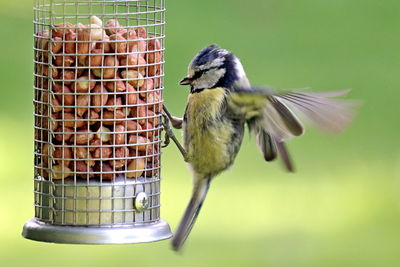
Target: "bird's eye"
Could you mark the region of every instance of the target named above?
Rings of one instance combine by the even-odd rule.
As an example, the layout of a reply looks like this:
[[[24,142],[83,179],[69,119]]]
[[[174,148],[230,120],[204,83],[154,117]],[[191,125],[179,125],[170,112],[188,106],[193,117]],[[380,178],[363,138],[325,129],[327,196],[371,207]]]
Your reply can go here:
[[[191,78],[191,80],[195,80],[201,77],[204,72],[205,71],[196,71]]]
[[[212,67],[210,68],[197,71],[196,70],[191,78],[193,80],[195,80],[201,77],[204,73],[215,70],[222,68],[220,67]]]

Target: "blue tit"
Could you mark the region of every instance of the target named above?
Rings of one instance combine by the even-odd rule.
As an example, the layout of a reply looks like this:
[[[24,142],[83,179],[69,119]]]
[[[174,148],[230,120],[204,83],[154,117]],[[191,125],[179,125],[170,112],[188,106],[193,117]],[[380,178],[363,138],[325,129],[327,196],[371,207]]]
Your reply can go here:
[[[279,92],[270,88],[255,87],[250,84],[240,60],[232,53],[215,45],[211,45],[198,53],[190,63],[188,69],[188,76],[179,83],[190,86],[190,92],[183,120],[172,116],[164,106],[164,111],[175,128],[183,128],[184,147],[178,145],[193,174],[194,187],[191,199],[186,209],[182,219],[172,240],[173,250],[179,250],[187,238],[195,222],[210,186],[212,179],[232,165],[240,148],[244,134],[246,124],[254,136],[259,150],[266,161],[272,161],[279,156],[288,170],[293,172],[293,166],[284,143],[293,137],[299,136],[304,133],[304,128],[298,116],[303,117],[315,125],[330,132],[340,132],[352,120],[354,101],[331,99],[345,94],[349,91],[341,91],[320,93],[291,90]]]

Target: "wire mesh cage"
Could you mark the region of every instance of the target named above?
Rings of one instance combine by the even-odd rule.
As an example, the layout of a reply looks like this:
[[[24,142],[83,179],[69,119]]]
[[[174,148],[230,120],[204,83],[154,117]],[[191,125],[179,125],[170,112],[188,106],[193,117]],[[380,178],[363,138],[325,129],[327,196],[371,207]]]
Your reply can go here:
[[[163,97],[165,0],[36,0],[34,8],[34,130],[34,193],[35,217],[24,225],[23,237],[41,241],[67,243],[124,243],[147,242],[169,238],[171,234],[168,224],[160,218],[160,174],[161,114]]]

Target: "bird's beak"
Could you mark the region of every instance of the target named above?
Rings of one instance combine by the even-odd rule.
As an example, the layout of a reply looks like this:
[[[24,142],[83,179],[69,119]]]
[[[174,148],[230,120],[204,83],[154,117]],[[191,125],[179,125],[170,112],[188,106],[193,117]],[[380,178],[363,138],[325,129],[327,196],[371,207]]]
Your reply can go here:
[[[191,83],[191,78],[187,77],[186,77],[178,83],[181,85],[190,85]]]

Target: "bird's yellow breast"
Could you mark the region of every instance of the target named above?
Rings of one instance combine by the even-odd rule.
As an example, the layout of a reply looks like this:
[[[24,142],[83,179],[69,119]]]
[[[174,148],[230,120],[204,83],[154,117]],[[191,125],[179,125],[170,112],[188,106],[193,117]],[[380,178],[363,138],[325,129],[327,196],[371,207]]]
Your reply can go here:
[[[222,108],[225,100],[225,90],[221,88],[207,89],[199,93],[192,94],[189,96],[186,114],[187,119],[185,126],[185,148],[188,154],[189,161],[194,171],[198,173],[215,172],[219,172],[228,166],[231,160],[228,150],[231,141],[233,130],[231,124],[226,120],[221,119]]]
[[[198,93],[190,94],[188,98],[188,115],[193,119],[198,117],[199,120],[210,119],[214,119],[219,113],[224,100],[225,100],[225,90],[222,88],[217,88],[213,89],[206,89]]]

